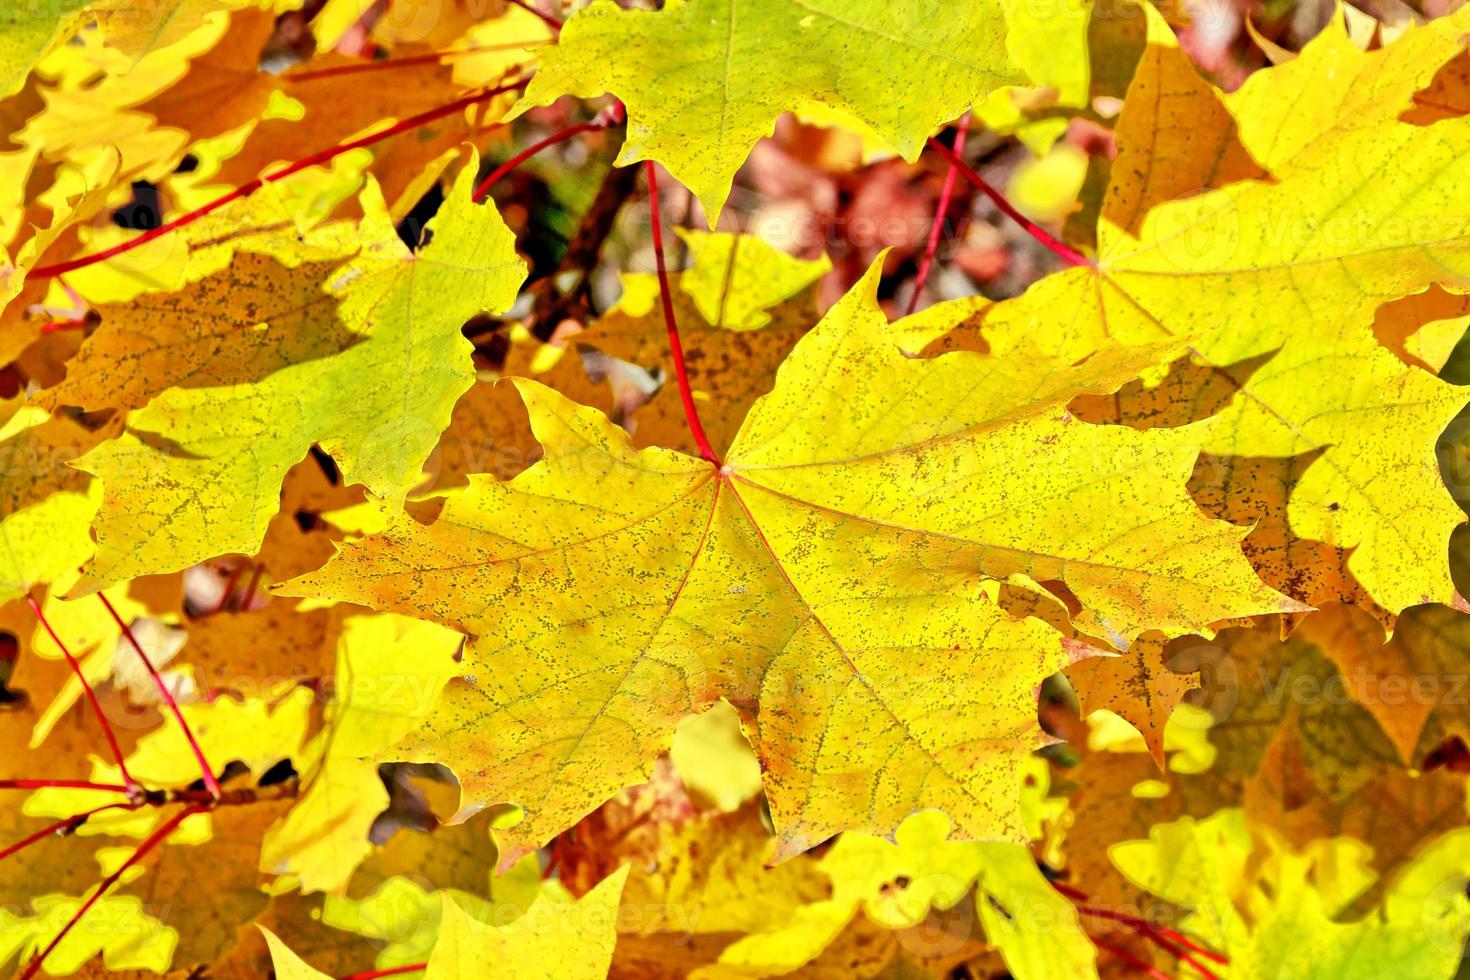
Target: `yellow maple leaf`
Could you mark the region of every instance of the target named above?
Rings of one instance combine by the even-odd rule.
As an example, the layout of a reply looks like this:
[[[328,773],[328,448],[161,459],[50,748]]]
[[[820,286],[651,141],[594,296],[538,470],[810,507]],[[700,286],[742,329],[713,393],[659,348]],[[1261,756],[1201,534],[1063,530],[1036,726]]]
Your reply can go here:
[[[1077,423],[1064,408],[1077,394],[1110,390],[1158,358],[1159,351],[1097,355],[1081,368],[960,353],[930,362],[905,358],[892,343],[875,299],[879,265],[799,344],[719,465],[664,450],[635,451],[623,430],[532,381],[517,381],[546,456],[508,484],[485,478],[392,520],[385,532],[344,547],[332,564],[285,587],[292,594],[333,596],[435,620],[478,637],[463,672],[421,731],[384,757],[439,761],[455,769],[469,801],[519,803],[528,817],[507,834],[514,848],[533,848],[648,771],[679,719],[724,696],[744,713],[787,855],[850,827],[885,833],[916,808],[946,808],[964,835],[1019,838],[1016,766],[1037,743],[1034,687],[1070,659],[1055,631],[1039,621],[1014,619],[981,595],[980,575],[1062,579],[1087,609],[1078,619],[1102,635],[1127,638],[1146,628],[1190,629],[1238,614],[1293,606],[1253,578],[1239,550],[1240,531],[1204,518],[1181,489],[1194,457],[1167,435]]]
[[[339,646],[334,699],[328,710],[328,725],[296,763],[306,785],[301,797],[288,815],[268,832],[262,845],[261,866],[274,875],[291,874],[299,879],[303,891],[340,889],[371,850],[370,832],[374,819],[388,806],[389,797],[372,757],[400,739],[430,712],[440,690],[457,668],[453,658],[462,638],[438,625],[390,616],[354,617],[348,620]]]
[[[1310,463],[1289,483],[1276,488],[1270,510],[1288,521],[1293,535],[1345,550],[1350,572],[1375,601],[1392,613],[1417,603],[1454,600],[1445,551],[1451,529],[1465,519],[1439,480],[1434,441],[1467,401],[1461,390],[1405,363],[1377,342],[1371,326],[1380,304],[1463,278],[1470,261],[1470,223],[1454,202],[1470,171],[1470,120],[1454,119],[1427,128],[1396,121],[1365,129],[1349,126],[1295,151],[1274,183],[1247,180],[1154,207],[1135,223],[1138,160],[1123,150],[1100,226],[1098,262],[1043,279],[1019,299],[986,307],[970,320],[997,354],[1033,342],[1067,359],[1081,358],[1111,342],[1148,343],[1167,337],[1190,338],[1191,357],[1210,371],[1237,378],[1234,395],[1222,409],[1177,434],[1215,457],[1298,457]],[[1144,99],[1138,121],[1125,107],[1119,137],[1150,131],[1158,119],[1152,100]],[[1175,425],[1200,417],[1199,406],[1186,397],[1167,414],[1141,423]],[[1295,568],[1269,562],[1259,566],[1267,580],[1285,587]],[[1151,15],[1154,44],[1171,50],[1174,41],[1156,15]],[[1135,79],[1135,90],[1156,76],[1150,72]],[[1306,602],[1320,597],[1293,592]]]
[[[470,917],[451,896],[446,895],[438,938],[427,963],[425,980],[471,980],[500,972],[528,980],[601,980],[606,976],[616,938],[616,913],[628,869],[624,866],[575,903],[553,903],[539,897],[522,916],[506,926],[495,928]]]

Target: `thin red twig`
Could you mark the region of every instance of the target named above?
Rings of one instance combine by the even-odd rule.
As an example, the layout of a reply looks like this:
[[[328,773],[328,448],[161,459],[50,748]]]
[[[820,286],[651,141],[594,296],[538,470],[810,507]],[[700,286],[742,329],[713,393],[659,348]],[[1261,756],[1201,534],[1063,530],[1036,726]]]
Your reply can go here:
[[[1187,964],[1198,972],[1206,980],[1219,980],[1215,974],[1196,960],[1182,948],[1167,940],[1159,928],[1151,926],[1145,926],[1140,930],[1144,935],[1181,962]]]
[[[1204,946],[1197,941],[1169,927],[1149,922],[1141,918],[1127,914],[1090,906],[1077,906],[1078,912],[1087,916],[1116,922],[1140,932],[1155,932],[1219,964],[1228,964],[1228,958]]]
[[[253,600],[264,571],[264,566],[257,564],[252,572],[239,606],[240,611],[248,611],[250,604]]]
[[[0,783],[0,789],[34,790],[47,788],[92,790],[130,794],[130,788],[125,785],[66,779],[2,779]]]
[[[665,262],[655,167],[653,161],[647,161],[646,169],[649,186],[652,235],[662,308],[667,328],[674,370],[688,424],[695,443],[704,459],[718,466],[720,462],[701,424],[689,384],[683,350],[678,331]]]
[[[276,182],[310,167],[323,164],[349,151],[365,147],[416,128],[502,94],[522,88],[528,80],[521,80],[469,95],[444,105],[407,118],[378,132],[339,144],[308,156],[251,180],[209,203],[114,246],[89,255],[33,269],[26,276],[32,280],[47,279],[124,254],[160,237],[188,225],[237,200],[243,199],[267,184]]]
[[[0,850],[0,861],[47,837],[60,832],[70,833],[97,813],[115,809],[136,809],[142,804],[136,803],[112,803],[96,807],[63,819],[38,830],[24,838]]]
[[[527,160],[536,154],[549,147],[565,141],[583,132],[605,129],[607,125],[596,120],[589,120],[566,127],[529,146],[506,161],[489,174],[475,189],[473,196],[475,202],[481,201],[493,186]]]
[[[916,308],[918,300],[926,285],[940,241],[955,188],[958,168],[956,162],[951,162],[948,167],[925,248],[905,313],[912,314]],[[970,125],[971,117],[968,113],[960,119],[953,141],[953,152],[957,158],[962,157]]]
[[[372,980],[425,970],[428,963],[419,963],[380,970],[365,971],[353,974],[338,979],[340,980]]]
[[[1108,953],[1120,959],[1145,973],[1156,980],[1172,980],[1167,974],[1125,949],[1093,936],[1088,936],[1094,945],[1100,950]]]
[[[343,65],[282,76],[282,81],[289,84],[306,82],[361,73],[385,71],[439,62],[443,60],[497,51],[518,50],[550,43],[545,38],[516,42],[471,46],[400,58],[366,61],[362,63]]]
[[[560,32],[564,25],[562,20],[544,12],[525,0],[510,0],[510,2],[536,16],[556,32]]]
[[[246,568],[250,566],[248,562],[240,565],[230,574],[225,583],[221,597],[215,607],[211,610],[211,614],[217,614],[223,611],[232,595],[235,587]]]
[[[189,816],[204,811],[206,807],[197,805],[186,807],[162,824],[139,844],[131,856],[103,880],[66,924],[43,950],[31,959],[19,980],[30,980],[40,969],[45,959],[60,943],[99,899],[134,865],[172,834],[182,821]]]
[[[62,320],[52,321],[42,325],[39,332],[43,336],[53,333],[84,328],[86,325],[86,319],[80,319],[76,320]]]
[[[175,718],[200,767],[205,786],[214,798],[219,799],[222,790],[208,761],[191,728],[185,720],[174,696],[128,625],[123,620],[105,594],[98,592],[98,597],[133,648],[148,672],[166,705]]]
[[[1066,897],[1075,901],[1087,901],[1089,896],[1084,892],[1059,880],[1054,880],[1050,882],[1052,887]]]
[[[127,769],[124,756],[112,727],[105,714],[80,664],[46,618],[41,604],[32,596],[27,594],[27,601],[35,617],[62,653],[74,675],[78,680],[107,741],[110,750],[128,790],[133,791],[139,786]]]
[[[1079,266],[1094,266],[1093,262],[1075,249],[1061,241],[1016,209],[1006,198],[960,158],[958,154],[931,137],[927,145],[949,161],[968,182],[985,195],[1004,213],[1023,227],[1031,236],[1069,264]]]

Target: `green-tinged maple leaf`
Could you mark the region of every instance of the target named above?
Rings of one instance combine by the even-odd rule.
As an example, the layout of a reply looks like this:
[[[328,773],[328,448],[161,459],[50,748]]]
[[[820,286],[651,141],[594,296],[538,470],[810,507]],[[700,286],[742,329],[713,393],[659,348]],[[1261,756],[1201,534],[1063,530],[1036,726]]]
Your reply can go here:
[[[1290,483],[1275,487],[1266,504],[1289,522],[1293,536],[1347,549],[1350,572],[1375,601],[1392,613],[1425,601],[1451,602],[1455,595],[1444,554],[1450,531],[1464,516],[1438,483],[1434,441],[1467,400],[1464,392],[1404,362],[1378,343],[1371,327],[1379,305],[1465,275],[1470,228],[1454,203],[1470,166],[1470,119],[1452,119],[1426,127],[1395,121],[1365,131],[1353,128],[1302,148],[1276,182],[1244,181],[1152,208],[1134,230],[1107,217],[1122,196],[1105,202],[1097,264],[1043,279],[1019,299],[986,308],[970,321],[996,353],[1032,342],[1068,358],[1081,358],[1108,342],[1153,343],[1164,337],[1190,338],[1192,357],[1212,370],[1242,369],[1237,392],[1224,408],[1181,433],[1212,456],[1310,458],[1312,463]],[[1126,148],[1134,132],[1152,133],[1158,115],[1146,100],[1141,120],[1126,107],[1118,125],[1121,151],[1112,193],[1132,193],[1140,158]],[[1265,579],[1287,590],[1295,568],[1266,560],[1259,566]],[[1156,424],[1179,424],[1199,417],[1199,405],[1187,398]],[[1156,18],[1152,30],[1156,43],[1172,45],[1166,29]]]
[[[684,0],[659,12],[623,10],[609,0],[599,0],[570,18],[555,48],[543,53],[542,66],[527,91],[523,105],[545,105],[566,94],[588,97],[610,92],[627,104],[629,130],[618,164],[655,159],[701,199],[712,228],[737,172],[757,139],[770,134],[778,115],[814,104],[845,112],[873,130],[911,160],[917,156],[931,132],[998,87],[1026,80],[1007,55],[1003,4],[989,0],[956,7],[929,0],[921,3],[815,0]]]
[[[606,976],[616,938],[615,915],[627,873],[626,867],[614,873],[576,903],[552,903],[540,898],[513,923],[499,927],[487,925],[468,915],[449,895],[444,898],[444,910],[435,946],[427,962],[426,980],[469,980],[502,970],[534,980],[599,980]]]
[[[886,833],[914,808],[945,808],[963,836],[1019,836],[1015,768],[1036,743],[1034,687],[1069,660],[1057,633],[1039,621],[1014,619],[981,596],[979,575],[1063,579],[1087,610],[1078,617],[1102,635],[1128,637],[1148,627],[1174,629],[1292,605],[1253,578],[1238,548],[1240,533],[1203,518],[1181,489],[1194,455],[1170,436],[1075,422],[1064,406],[1080,393],[1111,390],[1159,356],[1099,354],[1082,367],[958,354],[931,361],[907,359],[893,345],[874,302],[878,266],[799,344],[719,465],[661,450],[634,451],[623,431],[533,382],[517,381],[546,457],[508,484],[482,478],[345,549],[324,571],[294,581],[288,592],[337,597],[432,619],[477,637],[464,672],[423,728],[388,757],[440,762],[455,770],[470,802],[516,802],[528,815],[507,839],[533,848],[648,771],[679,719],[725,697],[745,714],[787,855],[850,827]]]
[[[999,842],[966,842],[947,839],[951,826],[940,813],[917,814],[900,825],[891,841],[860,834],[843,834],[819,863],[821,871],[830,879],[831,896],[798,908],[778,924],[733,944],[721,956],[718,966],[698,976],[780,976],[815,959],[860,912],[885,929],[900,930],[920,925],[933,910],[951,909],[974,892],[976,906],[988,941],[999,949],[1010,972],[1020,980],[1052,976],[1095,977],[1095,951],[1080,928],[1075,910],[1049,885],[1025,846]],[[1019,924],[1026,917],[1045,917],[1053,929],[1044,945]]]
[[[739,714],[726,702],[721,701],[705,713],[691,717],[680,723],[670,749],[669,758],[691,798],[709,807],[722,812],[732,811],[761,793],[759,765],[740,727]]]
[[[1452,977],[1470,924],[1470,907],[1463,893],[1469,835],[1462,829],[1437,841],[1390,883],[1383,903],[1364,917],[1338,921],[1348,905],[1374,877],[1354,864],[1354,842],[1344,839],[1323,842],[1314,850],[1298,854],[1267,836],[1257,846],[1239,810],[1224,810],[1202,821],[1187,818],[1154,827],[1148,840],[1117,845],[1111,852],[1117,866],[1139,885],[1192,912],[1181,925],[1228,955],[1230,977],[1378,978],[1383,976]]]
[[[708,233],[679,228],[679,236],[690,249],[692,262],[678,277],[678,289],[690,297],[703,320],[710,326],[733,331],[749,331],[772,324],[772,308],[796,296],[831,270],[831,262],[824,256],[816,260],[798,259],[781,252],[758,236],[748,234]]]
[[[297,763],[305,785],[302,796],[283,821],[268,833],[262,846],[262,869],[277,875],[291,874],[300,880],[302,891],[337,891],[348,883],[355,868],[372,850],[370,831],[374,821],[390,803],[373,757],[404,737],[430,712],[442,688],[457,669],[453,657],[461,641],[459,635],[436,625],[389,615],[349,618],[339,646],[334,700],[327,710],[327,724]]]
[[[622,868],[612,874],[578,901],[550,900],[540,895],[511,920],[502,914],[506,908],[482,909],[484,901],[472,895],[458,899],[445,892],[430,898],[442,911],[433,925],[433,944],[424,975],[437,980],[467,980],[503,971],[527,978],[603,980],[612,957],[619,901],[628,868]],[[327,976],[305,962],[269,931],[264,929],[272,960],[281,977],[310,980]],[[497,921],[489,923],[463,906],[468,905],[480,914],[490,913]],[[406,911],[401,905],[395,912],[400,915]]]
[[[89,0],[11,0],[0,13],[0,98],[8,97],[22,88],[32,68],[48,51],[64,42],[80,24]]]
[[[497,853],[489,828],[497,816],[486,812],[461,825],[432,824],[422,829],[401,829],[357,870],[345,896],[328,895],[321,907],[320,922],[331,929],[339,945],[349,939],[370,942],[377,952],[376,961],[379,970],[425,962],[434,947],[447,895],[481,922],[504,925],[520,917],[540,896],[563,901],[568,895],[554,880],[543,880],[537,859],[531,856],[502,875],[494,875]],[[316,965],[322,962],[298,944],[295,949]]]
[[[1007,26],[1006,47],[1014,61],[1035,85],[1029,90],[1001,89],[978,101],[974,113],[992,132],[1015,132],[1026,145],[1041,155],[1066,131],[1067,121],[1062,115],[1034,118],[1037,113],[1056,107],[1080,108],[1087,103],[1092,65],[1088,45],[1089,22],[1093,5],[1091,0],[1072,0],[1044,7],[1018,0],[1005,0],[1004,13]]]
[[[455,400],[474,382],[469,345],[459,330],[476,312],[504,310],[513,300],[526,268],[514,253],[512,237],[492,205],[472,205],[469,192],[475,169],[472,161],[427,232],[432,238],[422,250],[342,266],[324,286],[339,296],[338,315],[347,327],[367,338],[337,355],[294,364],[254,382],[218,388],[170,389],[127,416],[127,433],[87,453],[77,464],[100,478],[104,493],[94,528],[99,546],[82,585],[87,590],[136,575],[180,568],[210,555],[255,552],[276,507],[284,473],[316,443],[334,456],[348,482],[361,482],[380,496],[401,496],[421,480],[420,467],[446,424]]]

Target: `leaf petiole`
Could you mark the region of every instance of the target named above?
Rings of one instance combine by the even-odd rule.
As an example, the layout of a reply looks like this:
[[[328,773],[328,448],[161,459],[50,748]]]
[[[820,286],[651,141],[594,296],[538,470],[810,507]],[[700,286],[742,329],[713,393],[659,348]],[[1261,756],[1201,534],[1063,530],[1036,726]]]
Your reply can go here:
[[[965,179],[994,203],[996,207],[1019,224],[1036,240],[1042,244],[1064,261],[1073,266],[1095,266],[1094,262],[1078,251],[1058,239],[1045,229],[1024,215],[987,181],[965,163],[957,153],[931,137],[927,145],[949,161]]]
[[[33,613],[48,635],[62,653],[74,675],[78,680],[107,741],[111,752],[126,786],[124,791],[132,793],[138,790],[138,784],[128,771],[123,754],[112,727],[79,663],[47,619],[40,603],[29,593],[26,598]]]
[[[97,595],[134,650],[152,679],[163,700],[181,728],[183,734],[200,767],[204,783],[213,798],[218,799],[222,794],[221,788],[192,730],[183,717],[177,701],[127,623],[123,620],[105,594],[100,591]]]
[[[649,184],[651,227],[662,309],[667,328],[673,366],[687,421],[701,457],[717,466],[721,464],[701,424],[689,384],[686,365],[672,301],[664,255],[661,222],[658,207],[658,192],[655,166],[652,161],[646,161],[646,171]]]

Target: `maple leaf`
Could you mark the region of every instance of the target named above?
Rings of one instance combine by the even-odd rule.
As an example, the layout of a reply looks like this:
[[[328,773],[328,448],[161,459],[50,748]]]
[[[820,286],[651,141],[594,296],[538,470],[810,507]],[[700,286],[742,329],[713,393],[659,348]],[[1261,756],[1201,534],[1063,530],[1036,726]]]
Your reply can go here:
[[[1386,644],[1380,631],[1345,607],[1313,636],[1341,674],[1347,692],[1370,713],[1390,739],[1405,764],[1421,763],[1420,738],[1431,715],[1440,714],[1439,736],[1470,736],[1464,699],[1459,692],[1470,655],[1470,615],[1444,606],[1423,606],[1411,609],[1399,620],[1392,638]]]
[[[1218,456],[1303,457],[1316,454],[1302,475],[1276,491],[1272,507],[1288,519],[1294,536],[1348,549],[1350,572],[1374,600],[1391,612],[1431,600],[1450,603],[1455,595],[1444,556],[1449,533],[1464,515],[1439,487],[1433,443],[1466,402],[1463,391],[1401,361],[1377,342],[1371,328],[1378,306],[1453,278],[1470,235],[1450,203],[1460,185],[1470,124],[1456,118],[1428,128],[1395,121],[1366,131],[1353,127],[1301,149],[1273,183],[1243,181],[1150,209],[1135,231],[1109,217],[1110,206],[1122,206],[1138,165],[1126,142],[1135,131],[1152,134],[1156,116],[1147,100],[1139,120],[1126,108],[1119,122],[1120,157],[1112,190],[1122,196],[1105,201],[1097,263],[1043,279],[1019,299],[987,307],[963,329],[978,329],[996,354],[1032,342],[1069,359],[1083,357],[1106,342],[1143,343],[1169,337],[1190,338],[1191,357],[1215,371],[1256,362],[1226,408],[1181,431],[1205,452]],[[1196,419],[1195,404],[1177,405],[1168,425]],[[1152,14],[1153,40],[1172,46],[1168,28]],[[1265,565],[1266,580],[1283,583],[1295,569]],[[1413,159],[1420,169],[1413,178],[1400,178],[1400,161]],[[1366,196],[1351,189],[1372,185],[1379,192]],[[1350,363],[1352,385],[1342,383]]]
[[[1399,870],[1433,840],[1464,825],[1467,814],[1467,788],[1464,776],[1441,767],[1425,771],[1408,770],[1390,761],[1370,760],[1363,768],[1364,776],[1350,792],[1333,794],[1316,787],[1314,771],[1321,766],[1314,758],[1313,740],[1322,734],[1304,725],[1283,724],[1261,756],[1256,772],[1241,784],[1238,799],[1252,824],[1273,828],[1296,848],[1312,847],[1314,841],[1332,837],[1348,837],[1360,842],[1371,854],[1366,863],[1385,875]]]
[[[66,379],[46,391],[39,402],[51,406],[72,405],[92,410],[104,408],[138,409],[170,388],[208,388],[259,383],[278,370],[337,354],[364,338],[337,319],[338,298],[322,290],[336,265],[313,262],[291,270],[267,256],[244,252],[228,268],[176,292],[147,294],[129,303],[99,306],[103,326],[88,336],[68,365]]]
[[[421,967],[429,980],[458,980],[485,976],[502,969],[513,971],[515,976],[551,980],[600,980],[607,975],[616,937],[615,924],[619,901],[628,872],[626,867],[614,873],[576,902],[553,902],[539,896],[515,921],[490,925],[470,914],[455,898],[445,893],[431,955]],[[268,929],[262,928],[277,974],[288,980],[319,980],[329,977],[304,961]]]
[[[797,347],[719,465],[660,450],[634,451],[623,431],[533,382],[517,381],[546,456],[507,485],[482,478],[344,550],[327,568],[288,585],[289,594],[330,596],[432,619],[478,637],[465,665],[475,682],[453,685],[426,725],[394,757],[440,761],[455,770],[469,800],[519,803],[528,816],[508,837],[519,847],[535,846],[647,771],[678,719],[724,697],[745,712],[787,855],[849,827],[887,831],[916,806],[946,808],[964,836],[1017,836],[1015,765],[1035,744],[1034,687],[1070,659],[1049,626],[1012,618],[980,597],[978,573],[1064,579],[1088,611],[1078,618],[1106,635],[1128,637],[1149,626],[1171,629],[1292,605],[1254,580],[1238,549],[1239,533],[1202,518],[1180,489],[1193,454],[1151,434],[1075,423],[1063,409],[1071,397],[1116,386],[1158,356],[1098,356],[1076,370],[960,354],[928,362],[902,356],[874,304],[878,265]],[[931,700],[940,689],[972,707],[936,728]],[[1028,473],[1045,493],[1009,493],[1016,459],[1037,456]],[[850,780],[856,772],[880,773],[854,796]],[[1191,550],[1188,568],[1173,557],[1185,541]]]
[[[513,300],[526,266],[514,253],[512,236],[492,206],[475,206],[470,199],[473,164],[463,174],[428,232],[433,237],[420,253],[381,245],[388,257],[348,263],[326,285],[339,292],[338,315],[346,326],[367,339],[334,356],[293,364],[254,382],[219,388],[169,389],[127,416],[127,433],[91,451],[76,464],[101,479],[104,496],[94,526],[98,547],[81,587],[88,590],[141,574],[181,568],[214,554],[255,552],[278,502],[278,490],[287,470],[316,442],[336,458],[346,477],[388,497],[406,494],[421,478],[419,467],[447,422],[454,400],[474,382],[469,346],[459,326],[481,310],[504,310]],[[254,496],[241,499],[238,488],[255,487]]]
[[[266,8],[275,14],[301,5],[299,0],[92,0],[92,10],[107,44],[136,61],[153,51],[171,44],[195,32],[212,20],[223,20],[220,14],[242,10]]]
[[[48,51],[65,41],[79,24],[88,0],[13,0],[0,15],[0,98],[6,98],[22,88],[32,68]]]
[[[68,420],[53,420],[36,406],[15,402],[0,405],[4,425],[0,425],[0,605],[27,593],[32,586],[73,579],[77,567],[90,556],[93,547],[88,529],[98,504],[97,489],[91,480],[59,463],[90,441],[86,433]]]
[[[335,891],[346,885],[355,869],[371,850],[370,829],[390,801],[372,757],[398,741],[426,715],[455,668],[453,657],[461,637],[441,627],[391,616],[349,618],[339,648],[334,701],[328,709],[327,725],[297,762],[307,789],[283,821],[268,832],[262,846],[262,867],[277,875],[291,874],[300,880],[302,891]],[[414,664],[402,664],[403,649],[414,650]]]
[[[259,56],[274,26],[274,16],[256,9],[229,17],[218,14],[164,43],[128,71],[107,71],[95,86],[58,85],[40,88],[45,107],[16,134],[17,141],[37,148],[47,159],[83,165],[100,152],[113,151],[120,157],[116,181],[138,180],[161,181],[177,166],[191,143],[216,137],[255,122],[268,108],[274,81],[258,71]],[[109,64],[108,51],[93,49],[73,52],[83,70],[94,71],[98,62]]]
[[[1150,890],[1192,911],[1182,925],[1218,945],[1229,957],[1233,976],[1303,975],[1366,978],[1401,972],[1418,976],[1441,976],[1453,971],[1466,930],[1466,899],[1444,889],[1441,901],[1430,905],[1424,899],[1446,880],[1465,873],[1469,835],[1462,831],[1442,838],[1390,884],[1379,914],[1351,922],[1333,921],[1366,884],[1361,877],[1322,874],[1334,859],[1347,865],[1350,842],[1330,842],[1317,853],[1296,854],[1267,837],[1264,855],[1252,855],[1252,837],[1239,811],[1225,810],[1197,823],[1192,817],[1154,827],[1148,839],[1115,846],[1113,858],[1124,873]]]
[[[527,89],[523,106],[548,105],[567,93],[589,98],[610,91],[628,106],[628,137],[616,162],[620,165],[655,159],[700,199],[713,229],[737,171],[757,139],[770,134],[777,115],[812,105],[840,110],[875,131],[908,158],[915,159],[932,131],[999,86],[1025,81],[1006,54],[1003,5],[989,0],[952,9],[933,3],[895,5],[872,0],[838,3],[827,0],[736,0],[732,3],[688,0],[656,12],[623,10],[610,0],[598,0],[572,16]]]
[[[1085,710],[1108,709],[1117,713],[1138,729],[1156,762],[1162,766],[1164,759],[1164,732],[1173,711],[1198,684],[1198,678],[1188,671],[1176,668],[1197,667],[1176,651],[1171,651],[1160,634],[1147,634],[1134,641],[1127,650],[1115,655],[1091,656],[1074,663],[1066,672]]]
[[[719,967],[743,976],[779,976],[816,958],[860,910],[883,928],[898,930],[919,925],[934,910],[951,909],[972,894],[988,940],[1000,950],[1008,968],[1019,978],[1038,978],[1058,970],[1069,976],[1094,975],[1095,950],[1080,930],[1075,910],[1046,882],[1027,849],[1012,843],[949,840],[950,824],[941,814],[915,814],[896,829],[893,842],[851,832],[840,837],[820,862],[821,872],[830,879],[831,896],[798,908],[781,923],[736,942],[721,955]],[[1053,918],[1056,930],[1044,948],[1012,924],[1022,908]],[[723,976],[718,967],[699,976]]]
[[[549,903],[540,898],[517,921],[500,928],[489,927],[466,914],[452,898],[446,896],[439,934],[425,971],[426,980],[467,980],[485,975],[492,970],[510,968],[516,976],[540,980],[599,980],[606,975],[616,937],[614,916],[628,872],[626,868],[614,873],[576,903]]]
[[[1367,709],[1352,700],[1325,649],[1333,645],[1345,622],[1361,626],[1361,622],[1350,617],[1350,607],[1334,607],[1312,616],[1284,642],[1265,631],[1245,629],[1223,630],[1206,656],[1210,658],[1203,702],[1216,719],[1210,728],[1210,740],[1222,753],[1214,769],[1237,778],[1255,776],[1278,729],[1284,726],[1301,731],[1306,748],[1303,760],[1312,784],[1335,799],[1346,796],[1370,780],[1374,765],[1396,762],[1395,750]]]
[[[767,327],[773,322],[772,308],[797,296],[831,270],[831,261],[824,256],[812,261],[794,258],[778,250],[760,237],[746,234],[706,233],[689,229],[678,229],[679,236],[691,252],[692,263],[678,278],[678,288],[692,299],[700,317],[710,326],[740,332]]]

